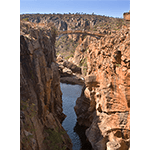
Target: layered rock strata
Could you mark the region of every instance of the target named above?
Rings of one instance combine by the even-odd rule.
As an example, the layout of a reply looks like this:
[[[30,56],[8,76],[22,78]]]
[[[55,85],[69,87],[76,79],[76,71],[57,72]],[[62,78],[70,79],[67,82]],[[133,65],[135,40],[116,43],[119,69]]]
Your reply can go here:
[[[28,22],[21,22],[20,27],[21,27],[20,34],[20,95],[20,148],[22,150],[43,150],[50,149],[48,150],[61,149],[72,150],[72,144],[70,139],[66,132],[61,125],[61,122],[64,120],[65,116],[62,112],[62,94],[60,88],[60,77],[57,64],[56,65],[55,48],[55,32],[54,28],[48,27],[50,28],[40,28],[35,25]]]
[[[123,25],[122,29],[113,34],[103,37],[99,40],[92,38],[89,47],[87,51],[87,75],[85,78],[85,85],[82,91],[81,96],[77,99],[75,109],[77,116],[77,120],[79,124],[89,127],[86,131],[86,135],[92,146],[94,150],[128,150],[130,146],[130,28]]]

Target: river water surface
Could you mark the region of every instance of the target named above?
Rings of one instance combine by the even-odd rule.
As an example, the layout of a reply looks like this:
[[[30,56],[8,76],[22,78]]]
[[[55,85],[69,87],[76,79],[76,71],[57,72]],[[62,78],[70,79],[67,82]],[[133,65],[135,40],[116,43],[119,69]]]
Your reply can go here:
[[[62,125],[67,132],[72,142],[73,146],[73,150],[92,150],[92,147],[85,134],[87,127],[83,126],[79,126],[77,122],[77,117],[74,110],[74,107],[76,103],[77,98],[81,95],[82,87],[81,85],[74,85],[62,83],[59,85],[61,86],[61,90],[63,94],[62,96],[63,106],[63,113],[67,116],[63,122]]]
[[[73,144],[73,150],[80,150],[81,146],[81,142],[79,137],[77,133],[75,131],[74,133],[74,128],[76,125],[77,119],[76,121],[77,117],[75,113],[74,108],[74,107],[76,103],[77,98],[81,95],[82,87],[81,85],[74,85],[62,83],[59,85],[61,86],[61,90],[63,94],[62,96],[63,106],[63,113],[67,116],[63,122],[62,124],[63,128],[67,131],[67,133],[71,139]]]

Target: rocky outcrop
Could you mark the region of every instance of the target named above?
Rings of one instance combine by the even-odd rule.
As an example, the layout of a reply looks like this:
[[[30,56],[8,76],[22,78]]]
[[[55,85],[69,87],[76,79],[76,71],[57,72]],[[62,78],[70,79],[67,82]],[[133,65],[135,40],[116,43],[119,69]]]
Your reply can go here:
[[[67,30],[67,23],[63,21],[60,21],[58,28],[58,30]]]
[[[44,29],[39,28],[34,24],[27,22],[21,22],[20,27],[21,28],[20,33],[21,33],[20,38],[20,110],[21,108],[20,115],[20,150],[43,150],[50,149],[48,150],[59,149],[68,149],[68,150],[72,149],[72,144],[70,139],[66,132],[61,125],[61,122],[64,120],[65,116],[62,112],[62,94],[60,88],[60,77],[57,64],[56,63],[55,48],[54,44],[55,40],[55,32],[54,28],[42,28]]]
[[[75,110],[77,117],[78,124],[83,125],[89,127],[86,131],[86,135],[92,146],[94,150],[128,150],[130,146],[130,29],[124,25],[121,30],[104,37],[99,40],[92,38],[90,42],[89,48],[87,50],[87,75],[85,78],[85,84],[81,96],[77,99],[76,103]]]
[[[80,65],[83,59],[87,58],[87,50],[90,43],[91,37],[90,36],[86,36],[88,37],[84,37],[86,38],[79,44],[75,50],[74,55],[75,56],[71,59],[67,61],[69,61],[77,65]]]
[[[56,63],[57,62],[60,75],[60,82],[64,83],[73,84],[81,84],[81,86],[84,82],[84,81],[81,75],[81,68],[75,65],[75,64],[64,59],[63,58],[60,54],[57,58],[57,59]]]
[[[81,29],[85,29],[92,28],[97,24],[111,21],[112,23],[115,20],[117,20],[117,18],[108,17],[104,16],[96,15],[90,15],[72,14],[39,14],[22,14],[21,16],[21,20],[22,19],[28,18],[29,21],[35,23],[42,23],[47,24],[45,23],[53,22],[58,29],[61,30],[67,30],[80,28]]]
[[[76,73],[81,74],[81,68],[76,65],[73,63],[66,61],[64,61],[63,64],[63,66],[68,68],[71,69],[73,73]]]
[[[128,21],[130,21],[130,11],[128,12],[123,14],[124,19]]]

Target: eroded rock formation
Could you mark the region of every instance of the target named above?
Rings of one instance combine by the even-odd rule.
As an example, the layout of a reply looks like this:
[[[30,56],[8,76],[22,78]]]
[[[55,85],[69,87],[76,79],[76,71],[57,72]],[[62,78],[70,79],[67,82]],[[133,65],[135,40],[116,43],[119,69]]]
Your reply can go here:
[[[125,20],[130,21],[130,11],[125,13],[124,12],[123,16]]]
[[[80,85],[84,84],[84,81],[81,74],[81,68],[73,63],[68,61],[62,58],[64,57],[60,55],[57,57],[57,61],[55,62],[57,62],[60,75],[60,82],[64,83],[73,84],[80,84]]]
[[[130,28],[124,25],[121,30],[115,32],[110,35],[103,37],[99,40],[92,38],[87,52],[87,75],[85,78],[85,85],[82,91],[81,96],[77,99],[75,109],[77,116],[77,120],[79,124],[89,127],[86,131],[86,135],[92,146],[94,150],[128,150],[130,146]]]
[[[55,30],[52,28],[38,28],[35,24],[27,22],[21,22],[20,27],[21,27],[20,34],[21,32],[20,39],[20,100],[20,105],[21,109],[20,113],[20,142],[21,150],[43,150],[50,149],[48,150],[60,149],[72,149],[72,144],[70,139],[66,132],[61,125],[61,122],[64,120],[65,116],[62,112],[62,97],[61,99],[62,94],[60,88],[60,78],[57,63],[56,65],[55,48],[54,44],[55,40]]]

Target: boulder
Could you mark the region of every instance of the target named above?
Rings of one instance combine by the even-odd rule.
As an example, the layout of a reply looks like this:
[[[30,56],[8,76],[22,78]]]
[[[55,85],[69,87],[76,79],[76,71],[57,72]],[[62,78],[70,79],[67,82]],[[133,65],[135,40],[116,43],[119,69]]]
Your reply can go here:
[[[66,61],[64,61],[63,66],[64,66],[70,69],[73,73],[77,73],[81,74],[81,68],[70,62]]]
[[[73,74],[71,70],[65,67],[62,71],[64,77],[65,76],[72,76]]]
[[[86,86],[93,87],[91,86],[96,86],[98,83],[96,79],[96,77],[93,73],[93,75],[89,75],[85,77],[85,82]]]
[[[73,77],[66,76],[68,77],[61,77],[60,80],[61,83],[73,84],[73,85],[77,84],[82,85],[84,84],[84,81],[80,78],[75,77],[77,76],[71,76]]]

